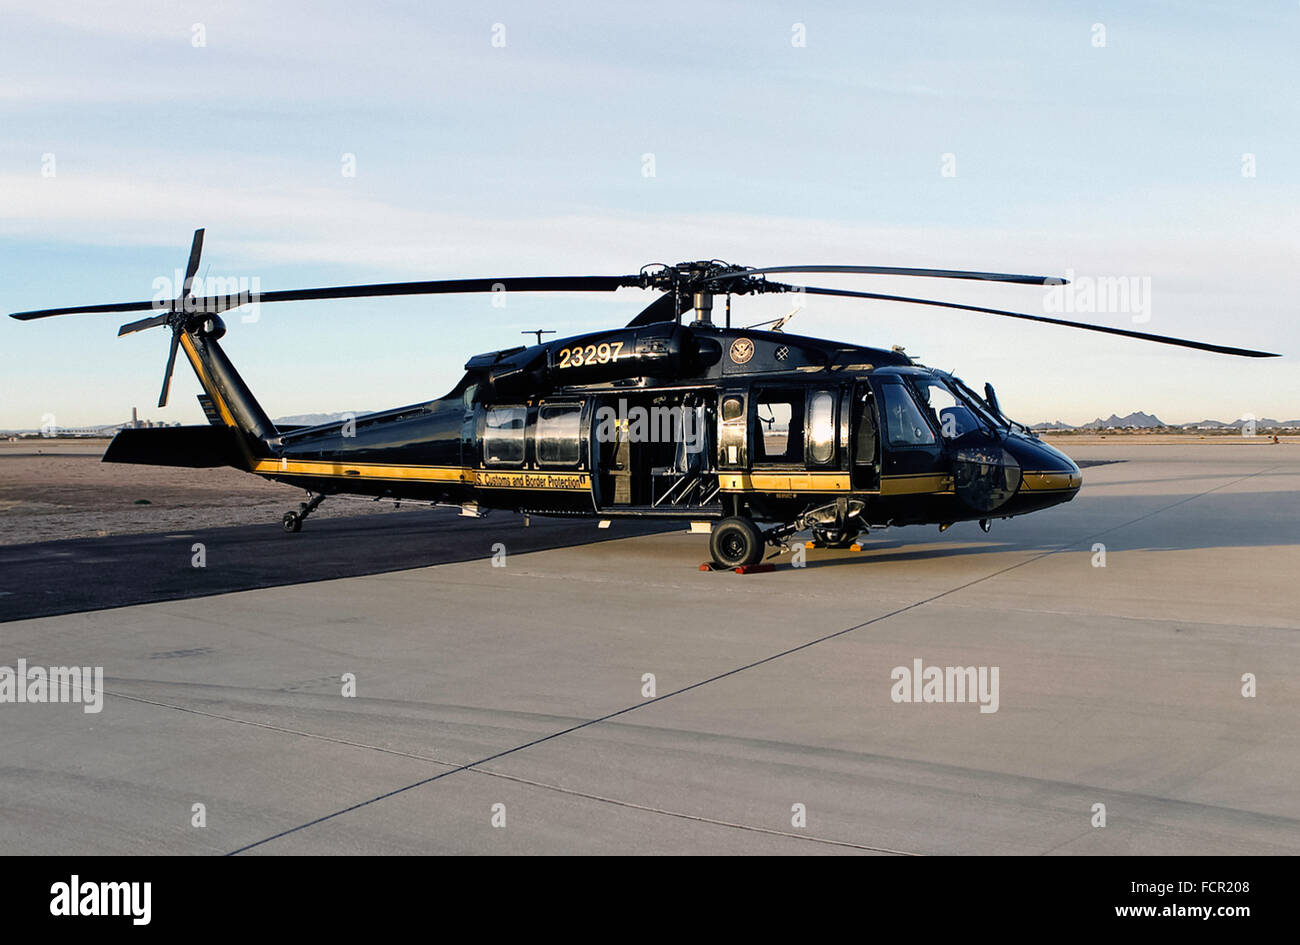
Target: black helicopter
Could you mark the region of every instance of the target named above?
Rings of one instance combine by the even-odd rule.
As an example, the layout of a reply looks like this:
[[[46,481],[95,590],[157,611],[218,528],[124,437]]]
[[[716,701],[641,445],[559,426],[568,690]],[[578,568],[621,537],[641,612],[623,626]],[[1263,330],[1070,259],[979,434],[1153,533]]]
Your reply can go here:
[[[951,374],[917,364],[903,353],[787,334],[780,319],[766,330],[731,327],[731,296],[774,292],[884,300],[992,314],[1245,357],[1271,357],[1275,354],[1054,318],[926,299],[781,283],[767,277],[784,273],[910,276],[1034,285],[1064,284],[1051,277],[934,269],[825,265],[748,268],[713,260],[648,266],[631,276],[464,278],[196,297],[191,293],[205,231],[196,230],[182,288],[177,298],[14,313],[21,321],[57,315],[154,311],[149,317],[121,326],[118,335],[165,325],[172,337],[159,404],[165,406],[178,349],[184,351],[205,393],[199,397],[210,425],[122,430],[113,438],[103,461],[190,467],[230,466],[308,490],[309,500],[283,517],[284,530],[298,533],[305,519],[328,495],[347,494],[448,503],[473,516],[494,508],[550,516],[682,519],[707,532],[715,565],[737,567],[759,563],[766,548],[807,529],[821,545],[844,546],[872,527],[976,521],[987,531],[990,522],[1070,501],[1083,483],[1077,464],[1005,415],[990,384],[979,395]],[[479,292],[611,292],[627,286],[660,291],[656,299],[624,327],[475,355],[466,363],[464,376],[446,397],[316,426],[277,426],[269,419],[218,343],[227,330],[220,313],[251,303]],[[713,302],[725,298],[725,325],[713,323]]]

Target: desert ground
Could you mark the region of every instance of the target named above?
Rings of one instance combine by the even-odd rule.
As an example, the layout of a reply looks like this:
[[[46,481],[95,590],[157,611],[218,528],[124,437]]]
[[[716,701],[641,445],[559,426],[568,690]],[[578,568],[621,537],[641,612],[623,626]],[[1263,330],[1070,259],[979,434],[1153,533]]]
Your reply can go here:
[[[278,522],[285,512],[295,509],[305,496],[303,491],[228,468],[196,469],[101,463],[108,439],[36,438],[0,443],[0,545],[73,538],[171,531],[218,526]],[[394,503],[336,497],[326,502],[313,515],[313,520],[391,511]]]

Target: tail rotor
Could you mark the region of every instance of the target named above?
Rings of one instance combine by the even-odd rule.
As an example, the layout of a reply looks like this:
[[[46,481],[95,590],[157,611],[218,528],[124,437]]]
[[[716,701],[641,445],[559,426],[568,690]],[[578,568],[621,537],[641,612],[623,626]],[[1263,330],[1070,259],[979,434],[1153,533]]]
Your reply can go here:
[[[182,333],[186,327],[193,308],[189,300],[193,298],[193,282],[199,266],[205,230],[201,228],[195,231],[181,291],[169,304],[163,313],[123,325],[118,332],[118,337],[150,328],[166,325],[172,328],[172,334],[163,382],[157,407],[165,407],[168,401],[170,385]]]

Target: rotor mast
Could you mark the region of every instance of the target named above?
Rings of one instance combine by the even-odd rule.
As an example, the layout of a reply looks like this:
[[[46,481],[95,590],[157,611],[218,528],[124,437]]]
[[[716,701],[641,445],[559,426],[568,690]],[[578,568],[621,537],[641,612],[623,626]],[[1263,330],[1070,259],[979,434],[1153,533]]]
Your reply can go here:
[[[692,327],[711,326],[712,322],[713,293],[706,290],[698,290],[694,293],[693,300],[695,315],[695,320]]]

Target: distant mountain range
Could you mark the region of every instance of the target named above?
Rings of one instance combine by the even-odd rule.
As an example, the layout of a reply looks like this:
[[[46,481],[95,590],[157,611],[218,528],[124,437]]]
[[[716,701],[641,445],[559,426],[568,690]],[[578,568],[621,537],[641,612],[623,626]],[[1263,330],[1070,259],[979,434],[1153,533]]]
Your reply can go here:
[[[1172,429],[1241,429],[1248,421],[1242,419],[1226,422],[1209,419],[1185,424],[1167,424],[1155,416],[1141,411],[1137,411],[1122,417],[1115,414],[1106,419],[1098,418],[1091,422],[1076,426],[1057,420],[1030,424],[1031,429],[1044,431],[1165,428]],[[1254,421],[1257,429],[1274,428],[1300,428],[1300,419],[1284,421],[1267,418],[1259,418]]]

